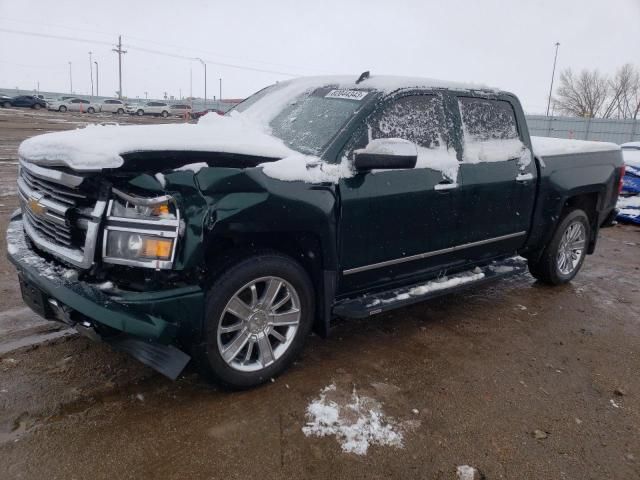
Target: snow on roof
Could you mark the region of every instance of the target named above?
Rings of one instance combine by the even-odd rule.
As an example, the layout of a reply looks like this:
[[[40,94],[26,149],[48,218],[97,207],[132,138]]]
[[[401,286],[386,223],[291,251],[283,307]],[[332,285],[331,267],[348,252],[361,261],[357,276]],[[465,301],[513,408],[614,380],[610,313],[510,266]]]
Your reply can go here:
[[[613,151],[620,150],[620,146],[616,144],[607,142],[589,141],[543,137],[532,136],[531,139],[534,153],[542,157],[578,153],[586,153],[604,151]]]
[[[640,149],[640,142],[629,142],[621,145],[622,148]]]
[[[135,126],[101,125],[90,125],[82,129],[50,133],[33,137],[21,143],[18,153],[20,157],[41,165],[66,166],[79,171],[94,171],[103,169],[120,167],[124,161],[121,155],[141,151],[205,151],[251,155],[274,158],[281,158],[289,155],[293,152],[280,140],[262,131],[258,125],[243,120],[242,116],[226,117],[215,114],[208,114],[197,124],[172,124]]]

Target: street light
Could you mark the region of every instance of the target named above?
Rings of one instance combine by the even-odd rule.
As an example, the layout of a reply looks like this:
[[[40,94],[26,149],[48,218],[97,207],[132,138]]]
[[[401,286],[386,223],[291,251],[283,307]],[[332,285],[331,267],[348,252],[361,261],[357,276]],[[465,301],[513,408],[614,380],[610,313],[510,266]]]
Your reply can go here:
[[[92,62],[95,64],[96,68],[96,96],[99,96],[99,66],[97,61]]]
[[[546,114],[547,118],[549,116],[549,112],[551,100],[553,86],[556,67],[557,58],[558,54],[558,49],[561,43],[557,42],[555,44],[555,53],[552,74],[550,88],[548,100],[548,104]]]
[[[204,110],[206,110],[207,89],[207,66],[205,62],[205,61],[200,58],[196,58],[204,67]]]
[[[72,62],[70,61],[68,62],[69,66],[69,72],[70,88],[70,92],[72,95],[73,91],[72,76]]]
[[[94,92],[93,85],[93,70],[92,53],[93,52],[89,51],[90,69],[91,89],[91,96],[93,97]]]

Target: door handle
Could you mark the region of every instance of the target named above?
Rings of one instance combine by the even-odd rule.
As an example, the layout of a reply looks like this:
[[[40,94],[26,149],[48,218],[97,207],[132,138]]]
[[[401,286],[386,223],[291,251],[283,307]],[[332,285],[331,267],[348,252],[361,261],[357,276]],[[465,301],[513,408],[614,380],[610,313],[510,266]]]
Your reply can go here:
[[[454,189],[458,187],[458,184],[449,180],[444,180],[434,186],[434,190],[439,191],[443,191],[445,192]]]
[[[533,175],[530,173],[519,173],[516,177],[516,182],[520,183],[525,184],[532,180],[533,180]]]

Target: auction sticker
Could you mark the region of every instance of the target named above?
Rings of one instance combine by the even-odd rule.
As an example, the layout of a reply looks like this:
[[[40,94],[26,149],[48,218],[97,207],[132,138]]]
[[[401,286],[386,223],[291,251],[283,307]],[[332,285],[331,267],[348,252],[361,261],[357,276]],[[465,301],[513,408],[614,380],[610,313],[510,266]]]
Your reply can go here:
[[[358,101],[363,99],[369,92],[365,91],[358,90],[340,89],[335,89],[326,94],[324,98],[330,98],[343,99],[356,100]]]

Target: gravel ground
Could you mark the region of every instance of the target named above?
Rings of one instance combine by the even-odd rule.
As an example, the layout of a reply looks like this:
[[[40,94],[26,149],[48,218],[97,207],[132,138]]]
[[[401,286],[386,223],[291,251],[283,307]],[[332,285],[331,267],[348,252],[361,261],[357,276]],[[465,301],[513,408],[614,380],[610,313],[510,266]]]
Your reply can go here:
[[[527,274],[365,320],[338,323],[328,341],[312,336],[300,361],[276,381],[248,392],[230,393],[206,384],[191,370],[172,383],[128,357],[37,318],[22,306],[14,270],[4,258],[4,243],[0,251],[0,479],[214,478],[455,479],[457,466],[469,465],[479,469],[488,479],[640,479],[640,229],[628,225],[602,230],[599,246],[572,284],[555,288],[539,285]],[[112,116],[96,117],[0,109],[0,222],[5,229],[8,215],[15,207],[16,148],[19,141],[37,133],[76,127],[90,121],[114,121]],[[329,410],[339,410],[348,428],[368,419],[367,455],[356,454],[347,441],[353,429],[317,438],[307,408],[313,401]],[[162,120],[123,117],[130,123],[156,123]]]

